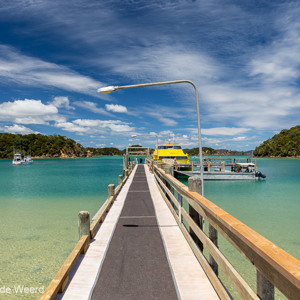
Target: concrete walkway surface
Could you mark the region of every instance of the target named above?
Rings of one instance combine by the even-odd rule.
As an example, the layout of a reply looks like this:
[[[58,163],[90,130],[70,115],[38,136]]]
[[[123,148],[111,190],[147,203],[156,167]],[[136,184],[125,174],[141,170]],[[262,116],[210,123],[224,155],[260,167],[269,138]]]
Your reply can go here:
[[[169,209],[156,186],[153,175],[149,171],[147,165],[137,165],[118,196],[82,260],[78,263],[78,267],[63,295],[59,295],[54,299],[108,299],[112,300],[119,299],[219,299],[214,289],[194,255]]]

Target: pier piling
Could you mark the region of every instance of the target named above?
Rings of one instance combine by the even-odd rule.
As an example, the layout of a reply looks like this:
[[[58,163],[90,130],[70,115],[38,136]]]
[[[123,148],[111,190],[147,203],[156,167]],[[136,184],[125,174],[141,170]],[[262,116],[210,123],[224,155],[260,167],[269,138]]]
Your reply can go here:
[[[115,185],[113,184],[109,184],[108,187],[108,198],[114,196],[115,192]]]
[[[123,177],[124,176],[120,175],[118,177],[118,185],[121,185],[123,181]]]
[[[80,211],[78,214],[78,222],[79,240],[82,236],[87,235],[90,237],[90,213],[87,211]]]

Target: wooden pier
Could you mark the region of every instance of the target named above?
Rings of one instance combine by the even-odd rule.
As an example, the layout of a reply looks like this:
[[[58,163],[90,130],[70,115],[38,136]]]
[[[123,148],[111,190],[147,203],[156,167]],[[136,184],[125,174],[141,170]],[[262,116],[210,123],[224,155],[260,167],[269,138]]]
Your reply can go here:
[[[231,283],[241,299],[274,299],[274,287],[278,288],[288,299],[300,299],[300,262],[296,259],[200,195],[201,183],[198,178],[190,178],[188,187],[182,184],[171,175],[170,169],[163,169],[147,158],[147,165],[131,165],[130,169],[124,171],[124,179],[119,175],[119,185],[116,189],[111,184],[108,189],[109,197],[90,224],[88,212],[80,212],[79,217],[80,240],[44,293],[41,299],[183,299],[233,299],[223,284],[218,276],[221,271]],[[247,283],[224,256],[218,246],[218,234],[222,234],[257,270],[257,290],[252,290]],[[203,219],[209,228],[208,233],[203,230]],[[209,253],[204,255],[204,250]]]

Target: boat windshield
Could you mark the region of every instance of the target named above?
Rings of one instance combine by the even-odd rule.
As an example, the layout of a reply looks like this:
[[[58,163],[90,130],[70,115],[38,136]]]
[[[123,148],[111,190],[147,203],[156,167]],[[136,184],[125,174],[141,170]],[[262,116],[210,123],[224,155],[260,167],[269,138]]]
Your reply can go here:
[[[188,159],[187,156],[159,156],[159,159],[173,159],[180,160],[184,160]]]
[[[181,149],[181,146],[168,145],[164,145],[162,146],[158,146],[158,149]]]

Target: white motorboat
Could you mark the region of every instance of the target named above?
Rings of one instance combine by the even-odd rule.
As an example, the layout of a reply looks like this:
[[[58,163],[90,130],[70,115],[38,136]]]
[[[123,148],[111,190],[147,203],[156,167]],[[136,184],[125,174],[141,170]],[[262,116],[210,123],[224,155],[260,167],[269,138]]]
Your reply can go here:
[[[12,163],[14,165],[20,165],[24,163],[24,160],[22,158],[22,154],[19,152],[18,152],[14,154],[14,157]]]
[[[31,155],[28,155],[24,156],[24,164],[32,164],[33,162],[32,157],[31,159]]]
[[[217,161],[216,159],[207,159],[204,163],[203,179],[206,180],[252,180],[263,179],[267,176],[257,170],[256,164],[252,163],[249,158],[245,163],[233,161],[229,161],[225,162],[225,160],[221,160]],[[198,170],[195,170],[196,168],[192,171],[175,170],[177,173],[177,178],[179,175],[190,176],[200,176],[200,171],[198,165]]]

